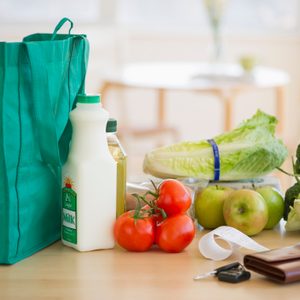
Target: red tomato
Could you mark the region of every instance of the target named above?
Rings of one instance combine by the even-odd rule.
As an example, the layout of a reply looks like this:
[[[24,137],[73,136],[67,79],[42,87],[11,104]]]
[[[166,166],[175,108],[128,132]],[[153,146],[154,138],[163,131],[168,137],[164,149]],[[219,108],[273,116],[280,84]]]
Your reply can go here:
[[[170,216],[185,213],[189,208],[191,204],[191,196],[189,192],[185,186],[180,182],[173,179],[169,179],[162,182],[159,187],[159,195],[157,201],[157,206],[165,211],[168,216]]]
[[[190,244],[193,239],[195,235],[195,228],[194,224],[192,220],[189,216],[185,215],[178,215],[169,217],[159,224],[156,229],[156,244],[163,250],[167,252],[180,252]]]
[[[115,239],[119,246],[127,250],[132,251],[141,252],[146,251],[151,248],[154,242],[155,236],[155,226],[154,221],[152,217],[147,217],[138,219],[134,219],[134,211],[128,211],[117,218],[114,227],[114,235]]]

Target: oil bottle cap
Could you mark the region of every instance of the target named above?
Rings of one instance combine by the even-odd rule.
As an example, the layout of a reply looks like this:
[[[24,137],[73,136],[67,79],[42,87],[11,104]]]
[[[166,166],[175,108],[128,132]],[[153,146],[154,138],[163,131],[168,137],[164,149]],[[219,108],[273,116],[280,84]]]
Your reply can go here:
[[[88,95],[90,94],[78,94],[77,97],[77,101],[78,103],[91,104],[100,103],[101,101],[101,96],[98,94]]]
[[[117,130],[117,120],[113,118],[109,118],[108,123],[107,121],[106,132],[116,132]]]

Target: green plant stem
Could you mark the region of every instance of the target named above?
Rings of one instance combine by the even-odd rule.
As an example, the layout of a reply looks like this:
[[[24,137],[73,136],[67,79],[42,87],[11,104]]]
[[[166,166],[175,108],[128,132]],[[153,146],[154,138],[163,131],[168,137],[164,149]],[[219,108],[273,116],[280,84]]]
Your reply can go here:
[[[141,206],[140,196],[137,194],[132,194],[132,196],[134,196],[136,198],[137,202],[137,206],[135,210],[135,212],[133,218],[136,220],[140,218]]]
[[[149,216],[154,214],[158,211],[160,212],[164,220],[165,219],[167,218],[167,214],[165,213],[164,209],[157,207],[157,206],[154,201],[148,201],[146,198],[147,195],[151,195],[152,196],[156,199],[158,198],[158,194],[151,191],[147,191],[145,194],[141,195],[135,193],[131,195],[136,198],[137,202],[137,209],[135,209],[135,211],[134,218],[137,219],[141,218],[141,211],[146,211],[141,208],[141,202],[143,202],[148,205],[151,209],[151,213],[150,211]],[[153,181],[151,181],[153,185],[157,191],[158,192],[158,190],[155,185]]]
[[[155,192],[155,197],[158,197],[159,193],[159,189],[158,188],[155,184],[153,180],[150,180],[151,183],[154,188]],[[150,190],[149,192],[151,192]]]
[[[279,167],[277,167],[278,170],[287,175],[295,178],[298,183],[300,183],[299,176],[300,178],[300,174],[296,174],[290,173],[284,170]]]
[[[296,164],[293,156],[292,158],[292,163],[294,176],[297,182],[298,183],[299,183],[299,179],[297,175],[296,174]]]

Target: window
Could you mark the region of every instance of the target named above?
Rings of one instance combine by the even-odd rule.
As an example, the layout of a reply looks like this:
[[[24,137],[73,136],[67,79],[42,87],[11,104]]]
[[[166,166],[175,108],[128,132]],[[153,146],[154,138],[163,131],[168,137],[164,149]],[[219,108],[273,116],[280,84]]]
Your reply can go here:
[[[101,9],[100,7],[101,1],[97,0],[48,0],[0,0],[0,17],[1,23],[14,23],[12,22],[28,23],[54,21],[54,22],[63,17],[68,17],[76,21],[89,22],[94,22],[98,20],[100,15]]]
[[[258,33],[300,34],[300,0],[294,0],[176,0],[50,0],[0,0],[0,22],[3,23],[25,22],[29,23],[40,22],[54,22],[65,16],[72,18],[75,22],[86,22],[91,23],[98,22],[112,25],[116,24],[128,28],[141,28],[153,30],[173,30],[178,31],[182,30],[207,31],[209,27],[204,1],[217,1],[226,3],[222,20],[223,27],[226,32],[239,33]]]
[[[204,0],[140,0],[117,0],[116,11],[116,19],[119,24],[129,26],[136,26],[145,28],[168,29],[186,29],[199,28],[199,30],[208,30],[207,14],[205,9]],[[230,32],[249,32],[280,33],[300,33],[299,17],[300,9],[300,1],[294,0],[223,0],[226,4],[223,19],[223,23],[225,31]]]

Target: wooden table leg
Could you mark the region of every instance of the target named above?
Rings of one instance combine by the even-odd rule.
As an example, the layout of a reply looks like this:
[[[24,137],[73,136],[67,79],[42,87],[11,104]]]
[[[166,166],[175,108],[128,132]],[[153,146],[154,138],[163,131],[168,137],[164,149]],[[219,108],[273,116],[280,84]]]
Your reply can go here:
[[[235,100],[241,91],[240,89],[231,89],[229,90],[224,90],[219,92],[219,96],[222,101],[223,101],[224,109],[224,128],[225,132],[232,130],[233,126],[233,109]]]
[[[160,128],[164,128],[165,124],[165,90],[163,89],[159,89],[158,92],[158,118],[157,120],[159,129]]]
[[[225,113],[224,128],[225,132],[229,131],[232,127],[233,108],[233,101],[231,97],[227,97],[223,100],[225,100]]]
[[[105,102],[107,99],[107,94],[109,90],[109,89],[113,89],[118,87],[118,86],[112,83],[105,81],[104,81],[101,86],[99,90],[99,94],[101,95],[101,102],[104,107],[105,107]]]
[[[104,81],[101,87],[100,86],[99,92],[101,95],[101,102],[104,107],[105,107],[105,103],[108,90],[111,88],[111,84],[110,83],[105,81],[105,83]]]
[[[223,128],[224,132],[226,132],[232,129],[233,109],[234,100],[238,92],[239,91],[232,90],[214,89],[216,90],[212,90],[212,91],[215,95],[222,103],[224,111],[223,113],[224,119],[223,124]]]
[[[276,115],[278,119],[277,132],[279,135],[283,135],[285,118],[284,116],[285,112],[285,102],[285,87],[283,86],[279,86],[275,88],[276,106]]]
[[[233,111],[233,107],[235,96],[236,93],[227,91],[219,93],[219,97],[220,99],[223,103],[224,111],[224,131],[226,132],[231,130],[232,129]]]

